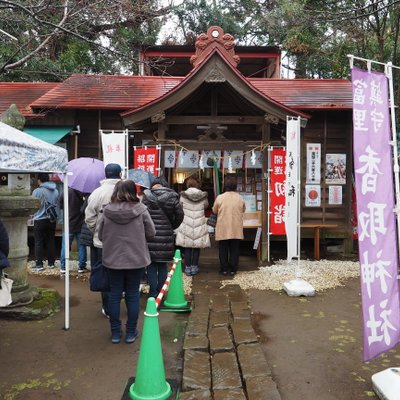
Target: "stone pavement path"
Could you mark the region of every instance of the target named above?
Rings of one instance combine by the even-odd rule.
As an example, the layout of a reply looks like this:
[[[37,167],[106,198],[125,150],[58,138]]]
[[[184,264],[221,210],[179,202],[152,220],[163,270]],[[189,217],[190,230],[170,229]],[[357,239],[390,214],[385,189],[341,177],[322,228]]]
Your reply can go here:
[[[271,370],[265,358],[251,323],[251,313],[247,295],[238,285],[229,285],[220,290],[220,279],[231,279],[219,275],[215,263],[212,265],[202,265],[200,273],[193,278],[193,293],[192,311],[189,317],[184,340],[184,359],[181,400],[265,400],[280,400],[281,398],[276,385],[271,376]]]

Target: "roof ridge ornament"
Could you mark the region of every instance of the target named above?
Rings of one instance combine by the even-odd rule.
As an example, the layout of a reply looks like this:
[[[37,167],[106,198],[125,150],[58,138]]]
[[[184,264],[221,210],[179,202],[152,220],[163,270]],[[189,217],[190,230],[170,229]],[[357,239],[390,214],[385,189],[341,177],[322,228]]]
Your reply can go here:
[[[235,44],[233,35],[227,33],[225,34],[222,28],[218,26],[213,26],[207,29],[207,33],[203,33],[199,35],[195,43],[196,53],[190,59],[191,64],[195,67],[209,54],[216,48],[220,50],[220,51],[235,68],[240,63],[240,57],[236,55],[234,50]]]

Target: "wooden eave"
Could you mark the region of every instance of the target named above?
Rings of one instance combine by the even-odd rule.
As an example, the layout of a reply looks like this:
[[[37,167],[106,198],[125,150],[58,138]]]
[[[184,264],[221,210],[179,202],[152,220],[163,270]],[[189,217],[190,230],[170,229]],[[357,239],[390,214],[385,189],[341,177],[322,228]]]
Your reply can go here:
[[[223,55],[217,47],[204,60],[185,77],[185,79],[169,92],[155,100],[139,108],[121,113],[125,126],[136,124],[150,118],[161,111],[165,111],[183,101],[204,83],[229,83],[238,93],[263,112],[277,117],[282,121],[286,122],[286,116],[299,116],[305,119],[311,118],[309,115],[288,107],[274,100],[257,89],[250,84]]]

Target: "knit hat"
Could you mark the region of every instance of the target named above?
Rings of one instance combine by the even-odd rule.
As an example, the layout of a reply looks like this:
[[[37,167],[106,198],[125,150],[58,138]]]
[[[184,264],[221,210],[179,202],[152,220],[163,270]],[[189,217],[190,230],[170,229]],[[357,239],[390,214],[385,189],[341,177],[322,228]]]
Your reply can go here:
[[[120,178],[120,175],[122,170],[120,165],[115,163],[109,163],[111,164],[107,164],[105,168],[105,177],[108,179],[116,179]]]

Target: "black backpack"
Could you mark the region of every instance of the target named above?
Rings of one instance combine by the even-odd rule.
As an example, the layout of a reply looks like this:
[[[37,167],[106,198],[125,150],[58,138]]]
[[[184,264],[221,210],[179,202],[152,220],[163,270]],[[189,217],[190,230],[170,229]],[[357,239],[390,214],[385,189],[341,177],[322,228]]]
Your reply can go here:
[[[45,213],[50,222],[56,222],[58,217],[57,211],[55,205],[50,203],[50,202],[46,200],[44,201],[45,209]]]

